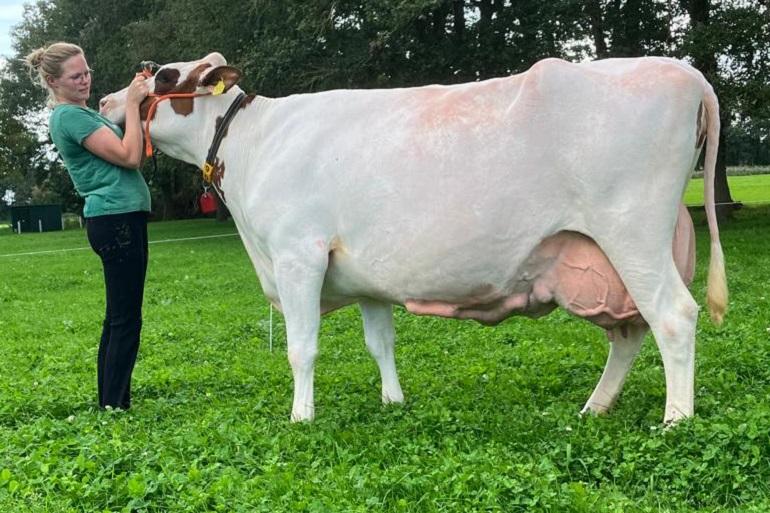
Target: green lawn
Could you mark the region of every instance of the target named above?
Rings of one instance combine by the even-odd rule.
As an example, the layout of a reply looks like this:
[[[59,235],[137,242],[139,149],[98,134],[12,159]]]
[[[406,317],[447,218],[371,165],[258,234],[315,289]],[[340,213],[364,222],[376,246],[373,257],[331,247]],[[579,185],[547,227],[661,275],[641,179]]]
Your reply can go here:
[[[741,202],[747,205],[770,205],[770,174],[757,174],[759,175],[736,176],[728,176],[728,182],[732,197],[734,201]],[[688,185],[685,194],[684,199],[685,205],[696,206],[703,205],[703,178],[693,178]]]
[[[324,317],[316,376],[316,422],[297,425],[288,422],[293,388],[281,318],[276,314],[274,351],[268,350],[269,309],[238,237],[225,237],[153,244],[146,296],[143,340],[135,375],[133,409],[128,412],[98,413],[95,404],[95,355],[103,307],[102,268],[90,249],[0,259],[0,512],[47,512],[427,512],[614,512],[715,511],[768,512],[770,508],[770,313],[767,279],[770,262],[770,208],[743,209],[721,229],[731,289],[730,309],[724,327],[715,328],[702,311],[697,334],[696,416],[669,431],[660,429],[666,391],[660,357],[651,338],[645,343],[617,407],[609,416],[579,418],[577,413],[598,379],[608,351],[605,337],[599,329],[558,311],[542,320],[511,319],[494,328],[443,319],[416,317],[396,309],[397,359],[406,401],[403,406],[381,407],[378,372],[363,343],[360,317],[354,307]],[[0,255],[88,246],[82,230],[0,237]],[[150,224],[151,240],[233,233],[233,225],[202,220]],[[698,265],[692,294],[703,305],[708,242],[701,215],[697,215]]]

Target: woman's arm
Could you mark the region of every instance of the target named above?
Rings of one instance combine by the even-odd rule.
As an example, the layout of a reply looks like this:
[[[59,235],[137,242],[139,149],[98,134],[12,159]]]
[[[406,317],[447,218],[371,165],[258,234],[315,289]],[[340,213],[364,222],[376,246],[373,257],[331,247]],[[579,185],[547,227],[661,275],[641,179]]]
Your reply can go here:
[[[139,106],[148,93],[145,77],[139,75],[132,82],[127,93],[125,129],[122,140],[108,127],[103,127],[96,130],[83,141],[83,145],[88,151],[109,162],[125,168],[136,169],[140,167],[142,160],[142,136],[141,121],[139,117]]]

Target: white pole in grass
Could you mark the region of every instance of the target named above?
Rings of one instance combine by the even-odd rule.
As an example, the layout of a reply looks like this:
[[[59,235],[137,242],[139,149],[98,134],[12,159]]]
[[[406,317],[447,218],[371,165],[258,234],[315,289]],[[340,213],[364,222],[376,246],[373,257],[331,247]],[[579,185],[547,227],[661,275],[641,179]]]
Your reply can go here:
[[[17,234],[21,234],[21,222],[19,219],[17,222]]]
[[[43,230],[42,227],[42,220],[40,219],[38,219],[38,223],[39,231],[41,234]]]
[[[80,229],[84,228],[83,227],[83,219],[79,214],[78,216],[78,222],[79,220]]]
[[[270,303],[269,320],[269,349],[271,353],[273,349],[273,308],[272,303]]]

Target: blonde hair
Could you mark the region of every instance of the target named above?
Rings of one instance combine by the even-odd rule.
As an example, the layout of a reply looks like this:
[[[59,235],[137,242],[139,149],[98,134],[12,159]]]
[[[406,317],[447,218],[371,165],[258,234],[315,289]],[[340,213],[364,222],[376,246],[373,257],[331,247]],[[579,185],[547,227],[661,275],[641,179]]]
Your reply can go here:
[[[45,47],[38,48],[30,53],[25,57],[25,64],[28,70],[30,77],[34,83],[44,89],[48,91],[48,105],[52,106],[56,100],[54,93],[47,81],[47,77],[60,78],[62,71],[62,63],[68,59],[74,56],[83,54],[83,50],[77,45],[64,42],[58,42]]]

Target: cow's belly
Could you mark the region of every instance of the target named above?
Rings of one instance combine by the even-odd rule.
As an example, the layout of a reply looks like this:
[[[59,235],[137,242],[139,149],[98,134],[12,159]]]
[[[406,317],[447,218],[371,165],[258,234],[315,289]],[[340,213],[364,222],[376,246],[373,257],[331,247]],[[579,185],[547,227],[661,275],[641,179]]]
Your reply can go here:
[[[486,324],[496,324],[513,315],[541,317],[560,305],[571,313],[607,328],[626,322],[641,322],[638,311],[620,278],[600,248],[589,238],[579,234],[565,231],[546,238],[532,248],[520,262],[516,262],[515,251],[511,251],[511,259],[505,259],[504,254],[496,253],[494,258],[480,258],[474,266],[466,262],[461,268],[438,264],[432,267],[397,265],[393,268],[411,268],[412,274],[380,274],[373,268],[368,269],[369,280],[358,276],[345,276],[345,265],[330,267],[326,289],[327,301],[341,303],[347,292],[349,296],[370,297],[404,305],[410,313],[461,319],[471,319]],[[345,283],[356,284],[347,290]]]
[[[540,241],[517,266],[506,260],[487,259],[459,271],[456,279],[449,275],[437,284],[416,276],[409,282],[402,282],[402,288],[371,288],[364,295],[403,304],[411,313],[463,319],[472,319],[487,324],[496,324],[513,315],[536,317],[547,314],[557,306],[561,306],[574,315],[584,318],[607,329],[630,323],[639,324],[644,322],[634,302],[620,277],[602,250],[591,238],[575,232],[561,231]],[[685,207],[680,206],[672,249],[675,264],[685,284],[691,283],[695,258],[694,247],[694,233],[691,219]],[[344,278],[344,272],[338,267],[332,267],[328,290],[335,290],[335,278]],[[425,272],[429,277],[433,273],[425,268]]]
[[[572,232],[562,232],[535,242],[522,241],[503,250],[476,251],[473,258],[454,258],[449,254],[426,254],[417,250],[417,256],[406,260],[395,258],[376,258],[358,262],[342,248],[332,252],[323,295],[327,303],[343,304],[345,298],[367,297],[403,305],[413,314],[475,320],[485,324],[496,324],[513,315],[536,317],[547,314],[559,304],[572,313],[603,325],[630,318],[638,314],[624,286],[604,254],[591,239]],[[455,255],[469,254],[459,248]]]
[[[389,238],[383,235],[376,240],[372,237],[367,245],[345,244],[343,236],[340,244],[330,252],[329,266],[322,296],[331,299],[349,297],[355,298],[366,297],[403,305],[416,300],[427,300],[451,303],[494,303],[509,295],[523,291],[527,284],[519,278],[528,273],[528,267],[522,265],[543,236],[523,237],[516,240],[505,240],[490,238],[465,238],[449,236],[438,241]]]

